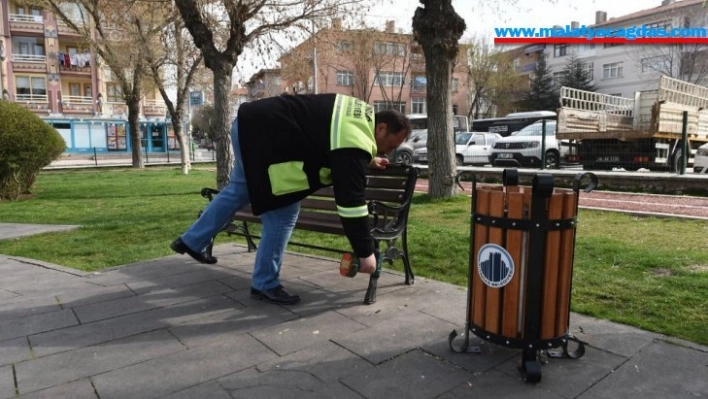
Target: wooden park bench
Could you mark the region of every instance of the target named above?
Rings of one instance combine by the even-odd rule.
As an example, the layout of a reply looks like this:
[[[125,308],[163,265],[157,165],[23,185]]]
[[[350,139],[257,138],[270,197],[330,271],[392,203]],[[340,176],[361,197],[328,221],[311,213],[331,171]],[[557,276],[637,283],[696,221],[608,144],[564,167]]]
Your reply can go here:
[[[407,226],[409,211],[419,171],[410,165],[392,164],[383,169],[370,169],[367,174],[366,196],[370,219],[371,233],[376,243],[376,248],[380,251],[381,261],[386,261],[390,264],[399,257],[403,262],[405,274],[405,284],[414,285],[414,275],[411,268],[407,240]],[[301,207],[295,229],[344,236],[344,231],[334,198],[333,187],[325,187],[312,194],[301,202]],[[254,239],[261,239],[249,231],[249,223],[260,223],[260,217],[253,214],[249,205],[233,216],[232,221],[222,231],[229,235],[245,236],[249,252],[257,249]],[[289,245],[297,246],[332,252],[341,254],[352,250],[347,248],[331,248],[290,240]],[[376,280],[372,276],[364,303],[370,304],[375,301]],[[202,188],[201,195],[211,201],[219,191],[211,188]],[[212,245],[206,250],[210,256]],[[379,244],[385,243],[385,249]]]

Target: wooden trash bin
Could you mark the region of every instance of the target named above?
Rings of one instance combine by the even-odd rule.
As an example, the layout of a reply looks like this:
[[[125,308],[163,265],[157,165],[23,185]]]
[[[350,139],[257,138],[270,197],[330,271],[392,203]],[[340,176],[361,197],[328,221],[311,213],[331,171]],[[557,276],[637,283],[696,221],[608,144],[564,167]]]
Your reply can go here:
[[[540,382],[541,374],[538,358],[541,353],[556,357],[579,358],[584,352],[584,345],[569,334],[570,299],[580,181],[588,176],[593,181],[584,191],[591,191],[597,184],[597,178],[591,173],[577,174],[573,190],[553,188],[553,175],[539,174],[534,177],[532,187],[518,186],[518,172],[514,169],[506,169],[503,175],[503,186],[478,188],[473,175],[468,292],[468,308],[464,351],[479,352],[476,348],[468,349],[470,332],[487,341],[503,346],[522,349],[521,373],[527,382]],[[461,351],[452,345],[457,334],[454,330],[449,337],[452,350]],[[577,349],[568,352],[568,340],[577,342]],[[560,353],[548,350],[561,347]]]

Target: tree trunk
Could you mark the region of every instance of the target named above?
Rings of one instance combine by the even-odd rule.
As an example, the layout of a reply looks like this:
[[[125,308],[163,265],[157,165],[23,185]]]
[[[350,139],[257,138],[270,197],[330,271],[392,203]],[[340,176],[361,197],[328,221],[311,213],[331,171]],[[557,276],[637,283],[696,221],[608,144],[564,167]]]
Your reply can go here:
[[[232,80],[231,76],[234,65],[222,61],[218,68],[213,68],[214,88],[214,118],[212,123],[212,127],[216,143],[216,151],[217,171],[216,182],[219,189],[223,188],[228,182],[234,160],[234,156],[230,133],[231,122],[228,97],[231,89]]]
[[[141,133],[139,127],[138,121],[140,109],[140,98],[133,97],[128,103],[128,119],[132,152],[132,166],[135,168],[144,168],[142,154]]]
[[[449,90],[428,90],[427,96],[428,108],[428,137],[427,144],[430,164],[429,175],[429,195],[433,198],[449,197],[455,195],[457,188],[455,184],[456,164],[454,146],[454,136],[452,120],[452,108]],[[451,73],[451,64],[446,61],[441,61],[432,53],[433,60],[426,59],[427,66],[426,71],[428,82],[449,82]]]
[[[450,80],[453,63],[458,53],[458,42],[466,27],[463,19],[455,12],[450,0],[420,0],[423,6],[416,9],[413,19],[413,28],[415,40],[421,44],[426,62],[428,122],[428,137],[427,144],[430,164],[429,173],[429,195],[433,198],[443,198],[455,195],[457,188],[455,184],[456,167],[454,145],[454,134],[452,120],[452,106],[450,96]]]
[[[171,115],[172,124],[175,135],[178,139],[179,143],[181,164],[181,172],[183,175],[187,175],[191,169],[191,164],[189,155],[190,151],[188,147],[188,143],[186,135],[182,130],[182,125],[181,113],[177,112]]]

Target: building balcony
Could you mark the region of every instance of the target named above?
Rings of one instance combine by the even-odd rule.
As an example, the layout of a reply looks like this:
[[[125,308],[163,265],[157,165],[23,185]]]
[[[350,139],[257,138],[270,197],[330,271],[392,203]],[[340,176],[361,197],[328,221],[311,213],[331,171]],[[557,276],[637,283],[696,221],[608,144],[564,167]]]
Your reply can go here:
[[[44,73],[46,73],[47,69],[47,59],[45,55],[21,54],[12,54],[12,68],[14,72]]]
[[[36,34],[44,34],[44,21],[42,16],[29,15],[25,14],[9,14],[10,30],[13,34],[25,33]]]
[[[50,113],[51,109],[48,95],[30,94],[14,94],[14,102],[36,113],[41,114],[46,114]]]
[[[65,95],[61,97],[60,104],[60,111],[65,114],[89,114],[89,115],[94,113],[94,101],[92,97],[88,96],[75,96]]]
[[[57,29],[59,37],[78,37],[81,35],[72,29],[60,19],[57,19]],[[75,24],[80,27],[84,25],[84,21],[74,21]]]
[[[142,114],[147,117],[152,116],[157,116],[162,117],[166,116],[167,110],[166,104],[161,100],[144,100],[142,103]]]
[[[515,68],[517,72],[522,73],[530,72],[534,70],[535,70],[537,62],[536,64],[535,62],[533,63],[526,64]]]

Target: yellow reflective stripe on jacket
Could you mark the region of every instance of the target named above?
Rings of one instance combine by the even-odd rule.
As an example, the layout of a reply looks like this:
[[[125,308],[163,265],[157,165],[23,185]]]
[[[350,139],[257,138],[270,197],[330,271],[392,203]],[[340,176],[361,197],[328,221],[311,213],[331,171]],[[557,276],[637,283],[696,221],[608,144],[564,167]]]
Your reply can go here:
[[[368,215],[368,207],[365,205],[355,207],[347,207],[337,206],[338,213],[341,217],[346,218],[354,218],[363,217]]]
[[[330,149],[334,150],[342,148],[358,148],[370,153],[373,158],[377,154],[377,149],[374,134],[374,119],[373,108],[365,102],[353,97],[341,95],[336,95],[335,102],[331,120],[330,145]]]

